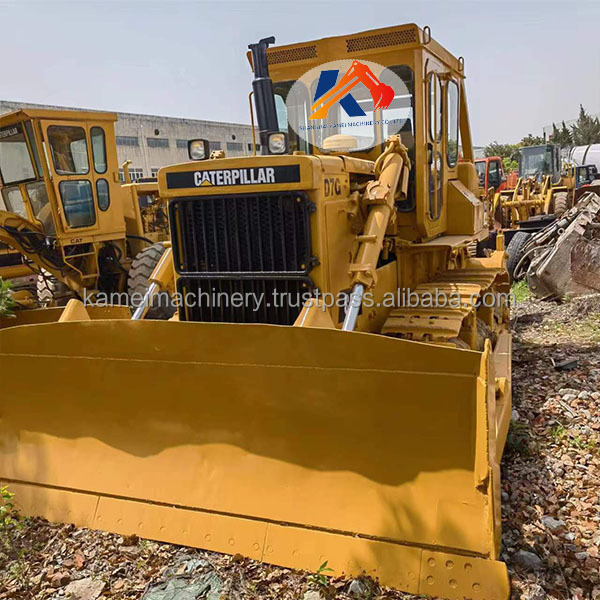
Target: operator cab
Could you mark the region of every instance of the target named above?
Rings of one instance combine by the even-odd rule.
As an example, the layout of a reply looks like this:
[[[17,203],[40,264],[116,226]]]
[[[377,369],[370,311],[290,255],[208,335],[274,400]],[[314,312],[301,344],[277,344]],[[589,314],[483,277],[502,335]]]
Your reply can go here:
[[[577,189],[583,186],[590,184],[599,178],[598,170],[595,165],[586,165],[582,166],[576,166],[576,175],[575,188]]]
[[[114,174],[118,172],[116,155],[108,150],[113,147],[115,114],[72,111],[24,109],[1,115],[0,120],[0,209],[16,214],[31,222],[38,222],[46,236],[64,233],[78,236],[95,235],[100,229],[105,232],[122,228],[122,206],[111,202],[119,186]]]
[[[519,148],[519,176],[525,179],[533,178],[540,183],[545,175],[551,175],[553,184],[559,183],[561,177],[560,156],[560,150],[558,146],[552,145],[543,145],[539,146],[530,146]]]
[[[12,212],[26,219],[40,222],[47,234],[54,234],[55,230],[46,187],[44,183],[39,151],[36,143],[31,120],[23,120],[0,128],[0,210]]]
[[[479,186],[485,191],[492,187],[496,192],[502,187],[506,180],[503,165],[500,157],[487,157],[482,159],[478,159],[474,162],[479,180]]]
[[[339,153],[363,153],[377,145],[382,145],[388,136],[400,133],[405,146],[410,149],[414,149],[413,111],[414,103],[414,74],[409,65],[394,65],[381,72],[380,83],[386,86],[392,83],[389,79],[392,73],[399,77],[404,85],[402,89],[394,94],[383,119],[383,110],[375,107],[375,103],[371,94],[366,86],[357,86],[352,89],[353,104],[337,102],[330,106],[326,116],[320,119],[310,119],[311,109],[315,101],[324,95],[318,89],[324,79],[320,76],[321,72],[316,71],[314,76],[308,79],[273,82],[279,129],[288,133],[290,152],[301,151],[308,154]],[[354,114],[353,110],[364,113],[358,126],[349,114]],[[302,130],[309,132],[308,140],[297,133]],[[393,90],[392,84],[388,89]]]

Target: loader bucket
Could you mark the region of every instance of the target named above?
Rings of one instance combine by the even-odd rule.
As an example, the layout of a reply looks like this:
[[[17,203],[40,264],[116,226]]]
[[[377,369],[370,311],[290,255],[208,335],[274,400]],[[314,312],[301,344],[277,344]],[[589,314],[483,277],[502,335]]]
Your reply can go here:
[[[336,574],[370,574],[383,584],[411,592],[453,598],[508,599],[506,566],[497,560],[499,545],[498,463],[510,408],[508,398],[497,403],[496,376],[508,377],[509,336],[501,335],[494,354],[489,347],[482,353],[362,333],[281,326],[148,321],[94,320],[13,327],[0,331],[0,372],[4,374],[0,409],[0,479],[15,492],[17,503],[25,513],[84,526],[244,556],[288,567],[316,570],[326,559]]]

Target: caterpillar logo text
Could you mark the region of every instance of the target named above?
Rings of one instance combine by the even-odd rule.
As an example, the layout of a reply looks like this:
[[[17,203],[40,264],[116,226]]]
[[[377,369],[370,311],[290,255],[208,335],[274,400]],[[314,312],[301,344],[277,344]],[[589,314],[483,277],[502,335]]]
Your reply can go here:
[[[259,185],[298,182],[300,181],[300,174],[299,165],[287,165],[283,166],[259,167],[203,170],[167,173],[167,187],[171,189],[192,188],[196,187],[215,186]]]

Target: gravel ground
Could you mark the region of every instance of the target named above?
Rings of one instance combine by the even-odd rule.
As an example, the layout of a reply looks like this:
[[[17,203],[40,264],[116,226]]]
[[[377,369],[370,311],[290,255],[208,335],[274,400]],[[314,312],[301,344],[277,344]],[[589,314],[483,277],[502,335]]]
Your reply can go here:
[[[513,366],[513,421],[507,450],[503,462],[503,558],[510,567],[514,598],[532,599],[555,598],[565,599],[600,598],[600,392],[600,296],[596,295],[559,305],[530,300],[518,304],[515,311],[515,330]],[[561,370],[554,367],[569,361],[571,370]]]
[[[597,346],[600,341],[600,295],[560,305],[527,300],[518,303],[514,311],[515,330],[513,374],[514,411],[513,422],[503,463],[503,559],[507,562],[511,575],[513,598],[526,600],[561,599],[600,599],[600,359]],[[350,582],[273,567],[236,556],[232,557],[66,526],[54,526],[38,519],[2,524],[7,515],[0,510],[0,591],[0,599],[53,599],[94,600],[101,598],[148,600],[241,599],[393,599],[409,600],[412,596],[381,588],[365,577]]]

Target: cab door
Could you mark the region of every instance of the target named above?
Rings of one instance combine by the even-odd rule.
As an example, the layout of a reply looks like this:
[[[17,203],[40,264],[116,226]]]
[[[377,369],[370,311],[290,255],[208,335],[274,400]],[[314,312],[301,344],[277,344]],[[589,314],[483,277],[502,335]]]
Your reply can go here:
[[[444,168],[445,164],[444,160],[443,109],[443,87],[440,75],[441,67],[429,58],[426,64],[425,84],[426,88],[427,128],[426,142],[427,150],[427,216],[429,235],[437,233],[440,228],[444,226],[442,218],[445,204]]]
[[[93,232],[97,227],[97,215],[95,198],[91,148],[86,123],[69,121],[61,122],[41,121],[45,153],[52,176],[54,189],[59,202],[59,215],[65,231],[85,235]]]

